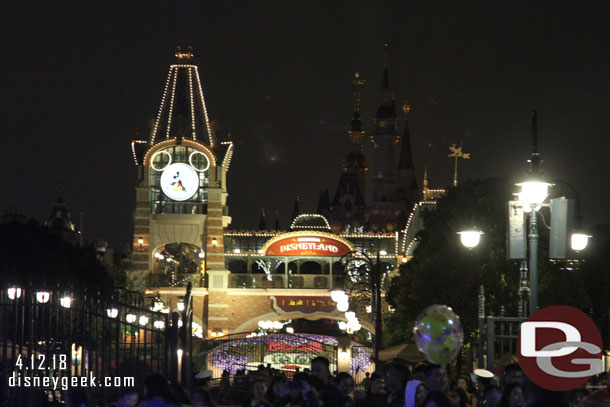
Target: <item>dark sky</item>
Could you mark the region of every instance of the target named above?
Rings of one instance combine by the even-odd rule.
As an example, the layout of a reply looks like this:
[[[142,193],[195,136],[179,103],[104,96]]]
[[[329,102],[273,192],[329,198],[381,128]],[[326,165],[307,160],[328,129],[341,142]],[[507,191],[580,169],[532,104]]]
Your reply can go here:
[[[85,239],[104,238],[120,249],[130,240],[135,172],[129,145],[137,132],[146,138],[160,102],[167,72],[178,42],[191,37],[208,108],[221,136],[231,127],[236,147],[229,174],[229,204],[235,228],[252,228],[257,224],[260,208],[280,209],[282,225],[286,226],[295,194],[302,196],[302,209],[314,211],[320,187],[328,185],[333,193],[348,145],[347,133],[352,111],[351,79],[355,70],[367,81],[362,91],[363,124],[369,135],[380,96],[384,42],[390,42],[390,81],[399,102],[407,98],[412,106],[410,121],[414,159],[420,181],[426,164],[433,186],[447,186],[453,177],[448,145],[462,141],[472,160],[461,162],[460,179],[503,175],[515,180],[522,175],[529,149],[529,113],[538,109],[540,148],[547,176],[566,180],[579,189],[586,225],[610,221],[609,131],[610,122],[610,3],[606,1],[362,1],[104,1],[10,2],[4,5],[0,22],[1,110],[2,210],[14,205],[33,218],[46,219],[57,196],[58,179],[63,182],[63,196],[78,223],[79,212],[85,212]],[[371,154],[366,163],[372,168]]]

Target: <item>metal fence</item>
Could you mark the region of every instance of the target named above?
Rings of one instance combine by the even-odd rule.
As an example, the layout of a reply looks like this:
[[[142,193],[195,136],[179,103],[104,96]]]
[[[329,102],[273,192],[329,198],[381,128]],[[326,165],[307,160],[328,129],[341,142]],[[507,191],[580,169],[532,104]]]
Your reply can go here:
[[[74,377],[89,377],[88,386],[76,386],[99,402],[104,402],[117,387],[129,387],[141,384],[145,376],[154,372],[169,376],[173,353],[170,348],[170,315],[152,311],[137,303],[129,303],[99,296],[65,291],[34,288],[3,287],[0,291],[0,356],[1,370],[0,407],[23,405],[37,405],[32,400],[38,397],[46,397],[51,400],[63,400],[67,390],[74,391]],[[92,377],[98,382],[97,388],[89,387]],[[38,386],[27,387],[25,381],[42,384]]]
[[[479,297],[479,331],[478,354],[477,360],[478,366],[497,373],[501,376],[503,373],[503,367],[513,362],[518,362],[517,349],[517,342],[521,323],[526,321],[527,317],[509,317],[504,315],[504,307],[500,308],[499,316],[486,316],[484,291],[481,286]],[[595,318],[595,314],[593,308],[589,312],[589,316],[593,319],[601,333],[603,349],[610,349],[610,309],[606,318]]]

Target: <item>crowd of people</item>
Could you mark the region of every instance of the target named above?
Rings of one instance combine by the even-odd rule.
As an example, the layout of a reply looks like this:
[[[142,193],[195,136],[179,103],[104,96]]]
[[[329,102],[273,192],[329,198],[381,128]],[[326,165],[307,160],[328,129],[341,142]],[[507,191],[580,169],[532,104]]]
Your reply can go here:
[[[159,375],[149,376],[146,381],[142,400],[138,402],[138,392],[126,393],[112,406],[117,407],[168,407],[239,405],[246,407],[474,407],[610,407],[610,381],[607,373],[591,379],[586,385],[568,392],[551,392],[538,387],[524,375],[518,364],[505,366],[500,384],[494,375],[486,371],[487,375],[462,374],[452,380],[443,366],[435,365],[421,365],[411,369],[401,364],[391,364],[384,373],[376,372],[366,376],[360,383],[356,383],[351,375],[343,372],[331,375],[329,360],[323,357],[312,359],[310,370],[298,371],[289,378],[279,371],[260,365],[256,371],[250,372],[241,371],[232,378],[226,370],[217,386],[213,386],[210,374],[200,376],[190,399],[178,385],[171,386]]]
[[[383,373],[375,372],[365,377],[360,383],[356,383],[351,375],[343,372],[331,374],[329,361],[323,357],[317,357],[312,360],[310,368],[295,373],[289,378],[281,372],[262,365],[255,371],[249,372],[241,371],[232,378],[226,370],[219,382],[214,386],[210,370],[196,376],[193,390],[190,395],[178,384],[168,382],[162,375],[154,374],[146,378],[143,389],[133,388],[120,389],[110,407],[163,407],[215,406],[227,405],[249,407],[582,407],[610,407],[610,380],[607,373],[593,378],[580,388],[567,392],[552,392],[538,387],[524,375],[518,364],[512,364],[504,367],[501,384],[491,372],[480,370],[450,378],[445,367],[437,365],[420,365],[411,369],[401,364],[392,364]],[[77,389],[66,395],[66,407],[95,407]]]

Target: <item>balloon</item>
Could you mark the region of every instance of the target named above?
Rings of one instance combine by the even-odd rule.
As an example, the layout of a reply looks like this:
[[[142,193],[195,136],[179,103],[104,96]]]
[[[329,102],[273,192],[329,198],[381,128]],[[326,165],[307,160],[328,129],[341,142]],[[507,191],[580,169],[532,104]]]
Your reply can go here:
[[[441,365],[449,363],[455,358],[460,350],[463,343],[463,328],[459,316],[449,307],[445,305],[433,305],[426,308],[417,318],[413,329],[415,341],[419,350],[424,354],[429,362]]]

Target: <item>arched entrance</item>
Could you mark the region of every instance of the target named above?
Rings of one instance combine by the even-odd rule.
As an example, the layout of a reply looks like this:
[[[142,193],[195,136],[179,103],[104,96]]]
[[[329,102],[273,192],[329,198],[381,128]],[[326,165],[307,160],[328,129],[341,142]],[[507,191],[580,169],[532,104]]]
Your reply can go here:
[[[153,272],[149,276],[149,286],[165,287],[178,286],[183,286],[190,281],[195,288],[201,286],[202,266],[203,266],[204,256],[202,249],[190,243],[178,242],[160,245],[152,251]]]

